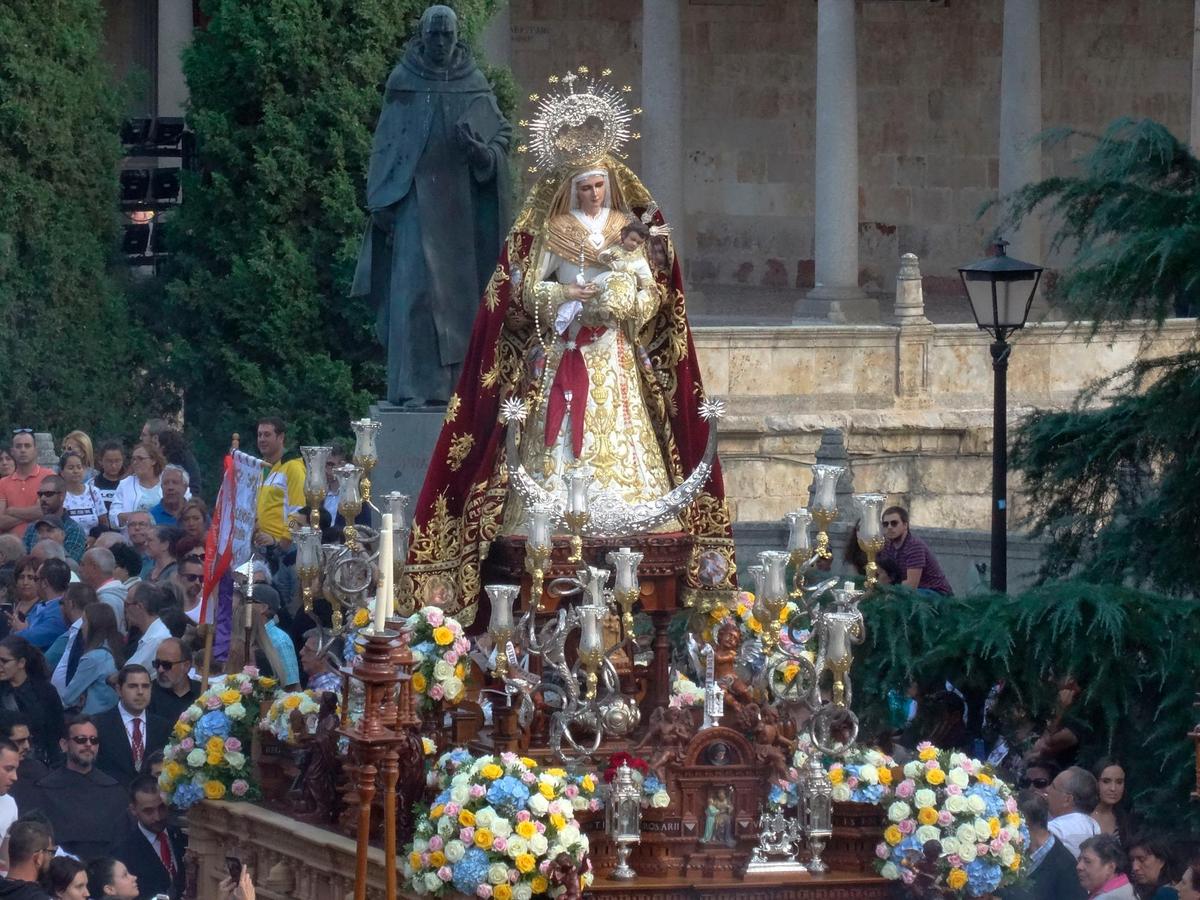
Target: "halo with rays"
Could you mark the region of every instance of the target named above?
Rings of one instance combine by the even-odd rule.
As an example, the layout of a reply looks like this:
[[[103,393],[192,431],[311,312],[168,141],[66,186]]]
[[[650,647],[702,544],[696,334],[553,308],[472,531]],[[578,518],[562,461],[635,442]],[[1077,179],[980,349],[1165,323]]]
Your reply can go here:
[[[518,147],[521,152],[532,152],[536,163],[528,168],[532,172],[547,169],[573,167],[591,164],[610,154],[625,156],[620,152],[627,140],[640,138],[640,134],[631,132],[630,124],[634,116],[641,114],[641,109],[630,109],[623,95],[633,90],[628,84],[618,88],[606,80],[612,71],[606,68],[597,76],[592,76],[587,66],[580,66],[573,72],[548,77],[549,83],[557,89],[545,96],[531,94],[528,99],[537,104],[537,112],[532,121],[523,120],[518,124],[529,129],[531,147]]]

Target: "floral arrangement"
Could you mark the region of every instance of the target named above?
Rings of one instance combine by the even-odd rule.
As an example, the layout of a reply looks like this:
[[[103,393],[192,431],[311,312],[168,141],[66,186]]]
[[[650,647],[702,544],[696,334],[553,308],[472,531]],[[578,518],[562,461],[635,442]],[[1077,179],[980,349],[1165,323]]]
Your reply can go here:
[[[465,664],[470,644],[460,624],[438,607],[425,605],[407,619],[407,626],[414,664],[411,685],[418,698],[421,712],[431,711],[438,700],[452,704],[457,703],[464,695]]]
[[[681,707],[702,706],[704,702],[704,689],[693,681],[680,671],[676,671],[672,683],[669,704],[673,707]]]
[[[259,722],[259,728],[270,733],[283,743],[295,743],[298,736],[293,734],[291,728],[291,713],[296,710],[307,719],[310,715],[314,717],[319,713],[321,699],[324,692],[307,691],[277,692],[266,716]],[[315,725],[315,721],[308,726],[311,732]]]
[[[164,751],[164,767],[159,779],[159,785],[169,804],[186,810],[201,799],[256,799],[258,792],[249,758],[249,747],[263,696],[278,686],[274,678],[260,677],[256,668],[247,666],[242,673],[227,676],[204,693],[187,709],[183,711],[174,726],[172,737]]]
[[[904,778],[894,786],[894,800],[887,808],[887,826],[876,850],[878,872],[885,878],[911,883],[916,877],[915,863],[921,859],[924,845],[930,841],[940,841],[941,853],[936,872],[937,886],[961,896],[981,897],[1016,882],[1021,878],[1028,835],[1010,788],[996,776],[991,767],[960,753],[942,751],[926,742],[918,745],[918,758],[903,767]]]
[[[611,755],[602,777],[605,784],[610,784],[615,776],[618,768],[623,764],[628,766],[635,774],[635,778],[641,786],[641,804],[643,808],[667,808],[670,804],[670,797],[661,780],[650,773],[648,765],[644,759],[633,756],[623,751],[620,751]]]
[[[879,804],[892,796],[893,775],[892,770],[897,765],[891,757],[877,750],[855,745],[847,751],[843,760],[832,764],[828,771],[833,790],[832,797],[834,801]]]
[[[566,888],[550,885],[551,862],[562,852],[567,852],[579,867],[582,889],[591,885],[592,877],[587,859],[588,843],[574,817],[574,802],[567,789],[573,786],[562,769],[540,769],[533,760],[508,753],[477,757],[460,748],[441,755],[430,772],[430,780],[439,790],[429,811],[419,817],[404,864],[404,875],[415,894],[440,897],[456,892],[488,900],[526,900],[539,895],[556,896]]]

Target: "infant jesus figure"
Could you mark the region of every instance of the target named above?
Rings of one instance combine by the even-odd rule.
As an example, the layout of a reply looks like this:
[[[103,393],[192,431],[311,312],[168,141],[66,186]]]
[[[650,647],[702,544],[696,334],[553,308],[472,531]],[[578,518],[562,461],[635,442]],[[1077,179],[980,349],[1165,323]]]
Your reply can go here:
[[[575,278],[583,293],[581,299],[569,300],[560,307],[555,322],[555,331],[571,341],[581,325],[609,325],[629,323],[636,329],[656,307],[655,299],[650,290],[655,282],[644,251],[644,245],[651,233],[647,225],[637,220],[631,220],[623,227],[617,240],[598,254],[598,261],[607,268],[587,281],[582,270]]]

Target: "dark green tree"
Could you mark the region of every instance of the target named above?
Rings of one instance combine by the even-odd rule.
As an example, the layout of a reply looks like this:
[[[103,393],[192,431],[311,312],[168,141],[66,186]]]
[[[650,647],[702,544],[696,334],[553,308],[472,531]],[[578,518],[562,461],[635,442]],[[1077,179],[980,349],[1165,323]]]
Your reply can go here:
[[[169,351],[164,372],[182,391],[188,424],[204,457],[211,460],[224,451],[230,432],[251,429],[256,414],[274,410],[292,423],[291,440],[306,442],[346,432],[348,419],[362,414],[381,389],[383,352],[374,339],[374,311],[348,293],[365,218],[362,206],[372,133],[380,109],[383,84],[427,3],[422,0],[207,0],[201,7],[211,18],[184,56],[191,101],[187,120],[197,136],[199,171],[186,182],[183,208],[170,233],[177,266],[157,309],[147,309]],[[461,33],[470,38],[484,25],[496,0],[456,0]]]
[[[0,354],[3,388],[0,392],[0,421],[57,431],[86,427],[102,434],[125,431],[142,406],[154,402],[142,382],[144,347],[139,329],[133,324],[116,275],[117,173],[121,152],[118,137],[123,102],[100,55],[103,11],[94,0],[53,0],[47,3],[0,4]]]
[[[1086,390],[1068,412],[1035,412],[1017,432],[1010,461],[1023,475],[1031,502],[1033,531],[1051,538],[1043,572],[1050,577],[1075,575],[1107,583],[1142,585],[1169,593],[1195,595],[1195,579],[1191,566],[1200,520],[1200,355],[1193,349],[1168,358],[1141,361]],[[1154,325],[1190,306],[1200,292],[1200,161],[1164,127],[1152,121],[1121,119],[1091,140],[1091,148],[1079,161],[1079,174],[1048,179],[1018,191],[1009,201],[1008,225],[1034,213],[1047,212],[1059,223],[1052,245],[1073,249],[1073,257],[1053,288],[1055,298],[1075,319],[1089,321],[1097,333],[1107,324],[1145,319]],[[1050,133],[1048,140],[1061,140],[1075,132]]]

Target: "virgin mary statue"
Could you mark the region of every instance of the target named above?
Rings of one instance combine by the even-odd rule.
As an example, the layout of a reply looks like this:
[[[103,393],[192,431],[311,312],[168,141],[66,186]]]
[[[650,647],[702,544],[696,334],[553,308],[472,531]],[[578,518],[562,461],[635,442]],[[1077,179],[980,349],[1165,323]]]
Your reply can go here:
[[[454,394],[415,510],[404,594],[418,603],[437,603],[465,624],[473,620],[481,587],[480,569],[496,536],[523,533],[524,513],[520,499],[509,484],[501,406],[519,400],[528,412],[521,426],[520,463],[542,489],[562,495],[568,469],[584,464],[592,469],[595,494],[633,504],[660,499],[701,463],[710,426],[698,413],[705,398],[687,319],[680,269],[662,213],[639,178],[616,158],[628,117],[619,94],[594,79],[580,90],[568,74],[568,93],[543,101],[533,129],[540,164],[548,168],[530,192],[506,240],[475,321],[466,362]],[[719,464],[715,463],[700,495],[660,531],[690,533],[693,542],[688,589],[725,592],[733,588],[733,547]]]

